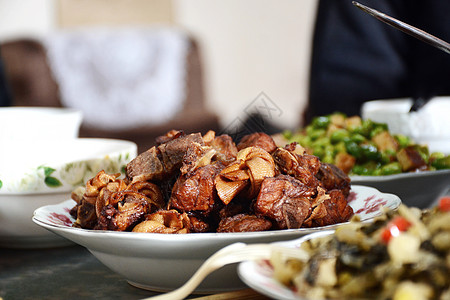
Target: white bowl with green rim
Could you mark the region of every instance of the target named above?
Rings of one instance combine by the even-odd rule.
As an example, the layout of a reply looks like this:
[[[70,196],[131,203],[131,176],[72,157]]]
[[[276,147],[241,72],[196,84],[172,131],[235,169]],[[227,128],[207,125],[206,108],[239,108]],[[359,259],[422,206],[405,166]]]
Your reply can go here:
[[[15,141],[0,148],[0,247],[33,248],[52,247],[67,244],[67,242],[54,234],[35,225],[31,220],[32,215],[35,209],[44,205],[54,204],[70,198],[71,193],[76,187],[85,185],[86,181],[102,170],[108,173],[123,173],[124,168],[137,154],[137,146],[133,142],[121,140],[93,138],[76,138],[64,140],[45,140],[38,142]]]

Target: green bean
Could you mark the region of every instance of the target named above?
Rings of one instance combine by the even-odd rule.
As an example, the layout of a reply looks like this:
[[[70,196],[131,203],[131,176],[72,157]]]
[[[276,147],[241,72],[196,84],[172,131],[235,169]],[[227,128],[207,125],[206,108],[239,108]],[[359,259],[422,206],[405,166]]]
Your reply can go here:
[[[302,141],[303,142],[305,146],[310,146],[312,143],[312,141],[310,137],[309,136],[305,136]]]
[[[378,168],[374,170],[373,170],[371,174],[373,176],[380,176],[385,174],[382,174],[382,168]]]
[[[396,151],[387,149],[389,150],[382,151],[381,153],[381,157],[380,161],[384,164],[387,164],[395,160],[396,158]]]
[[[381,154],[378,150],[377,147],[371,144],[362,144],[360,147],[362,154],[363,158],[367,160],[380,161],[381,159]]]
[[[402,172],[402,168],[399,162],[392,162],[381,167],[380,171],[380,175],[388,175],[397,174]]]
[[[446,157],[445,156],[445,154],[441,152],[434,152],[430,154],[430,159],[431,161],[437,159]]]
[[[445,169],[449,169],[450,167],[450,155],[447,156],[442,158],[434,159],[436,160],[432,161],[431,165],[437,169],[438,170]]]
[[[361,126],[356,128],[355,131],[355,132],[360,134],[364,136],[365,137],[370,137],[370,133],[373,127],[373,122],[370,120],[363,120]]]
[[[409,146],[411,143],[411,139],[408,137],[404,135],[394,135],[394,137],[397,141],[399,144],[400,148],[403,148]]]
[[[330,142],[328,137],[324,136],[325,137],[320,137],[315,140],[311,143],[313,147],[319,146],[324,147],[331,144],[330,143]]]
[[[326,131],[325,129],[318,129],[311,126],[308,126],[306,130],[308,136],[313,140],[315,140],[319,138],[320,137],[325,135]]]
[[[352,169],[352,173],[356,175],[365,175],[366,168],[363,167],[365,166],[359,165],[355,165]]]
[[[349,137],[349,133],[347,130],[343,129],[339,129],[331,133],[330,138],[331,143],[335,144],[340,142],[344,140],[344,138]]]
[[[313,118],[311,124],[315,129],[323,129],[327,128],[330,123],[330,116],[320,116]]]
[[[331,155],[325,155],[321,160],[326,163],[334,164],[335,161],[333,156]]]
[[[370,133],[370,137],[372,137],[379,133],[383,131],[388,131],[388,125],[384,123],[373,122],[372,120],[371,130]]]
[[[362,156],[361,150],[359,146],[356,142],[350,140],[345,142],[346,152],[353,156],[357,159],[361,158]]]
[[[334,157],[337,153],[335,152],[335,148],[331,145],[325,145],[324,150],[325,153],[324,154],[325,156],[329,156],[333,158],[334,158]]]
[[[363,135],[356,133],[352,135],[351,134],[350,139],[353,141],[359,144],[363,142],[367,141],[367,140]]]
[[[373,175],[376,169],[377,170],[378,169],[380,165],[376,163],[372,162],[368,162],[368,163],[356,165],[353,167],[352,172],[358,175]]]
[[[346,152],[345,142],[339,142],[339,143],[335,145],[335,151],[337,152],[336,154],[341,152],[342,153],[346,153],[347,151]]]
[[[322,147],[318,146],[319,147],[314,147],[313,150],[313,155],[314,155],[320,158],[321,160],[324,157],[325,153],[324,149]]]

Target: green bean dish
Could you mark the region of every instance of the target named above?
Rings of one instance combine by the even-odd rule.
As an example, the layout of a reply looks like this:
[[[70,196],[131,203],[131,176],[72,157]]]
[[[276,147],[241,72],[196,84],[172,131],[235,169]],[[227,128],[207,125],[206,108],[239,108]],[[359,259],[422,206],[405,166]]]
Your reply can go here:
[[[334,164],[350,175],[368,175],[372,176],[387,175],[409,172],[431,170],[450,169],[450,155],[438,152],[431,153],[426,145],[415,144],[409,137],[402,135],[395,135],[390,133],[387,124],[375,122],[371,120],[363,120],[358,116],[349,117],[341,113],[334,113],[330,115],[315,117],[309,125],[304,128],[294,131],[286,131],[279,135],[277,139],[284,143],[297,142],[306,149],[308,153],[319,157],[321,161]]]

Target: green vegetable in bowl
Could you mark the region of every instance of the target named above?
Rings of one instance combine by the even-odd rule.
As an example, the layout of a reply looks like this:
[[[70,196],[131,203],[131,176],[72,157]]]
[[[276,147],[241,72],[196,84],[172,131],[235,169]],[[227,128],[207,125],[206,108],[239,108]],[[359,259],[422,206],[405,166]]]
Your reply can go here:
[[[394,135],[390,133],[387,124],[375,122],[371,120],[363,120],[358,116],[349,117],[341,113],[334,113],[330,115],[317,117],[306,127],[296,131],[285,131],[282,135],[286,143],[296,142],[306,148],[309,153],[317,156],[324,162],[335,164],[349,175],[370,175],[374,176],[395,174],[420,170],[437,170],[450,168],[450,156],[439,153],[430,153],[427,146],[415,144],[409,137],[402,135]]]
[[[431,162],[431,165],[435,168],[439,170],[440,169],[450,169],[450,154],[449,156],[438,158],[437,158]]]

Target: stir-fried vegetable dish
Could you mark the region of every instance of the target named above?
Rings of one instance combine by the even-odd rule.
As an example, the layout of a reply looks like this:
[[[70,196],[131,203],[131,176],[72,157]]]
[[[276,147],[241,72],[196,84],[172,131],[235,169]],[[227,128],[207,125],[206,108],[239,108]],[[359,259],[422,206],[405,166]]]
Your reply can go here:
[[[283,258],[282,252],[273,254],[271,260],[275,278],[284,284],[296,290],[298,294],[309,299],[391,299],[400,300],[423,299],[450,299],[450,197],[444,197],[437,208],[422,211],[416,208],[409,208],[403,205],[396,211],[390,211],[370,223],[363,223],[356,220],[340,227],[332,234],[302,243],[300,251],[306,252],[308,258],[304,260]]]
[[[348,117],[341,113],[335,113],[330,115],[317,117],[306,127],[297,131],[284,131],[282,136],[286,142],[297,142],[308,150],[310,154],[317,156],[324,162],[334,164],[350,175],[388,175],[414,171],[448,169],[450,168],[450,155],[436,152],[431,154],[427,146],[415,144],[410,138],[402,135],[395,135],[390,133],[387,124],[379,123],[369,120],[363,120],[358,116]]]

